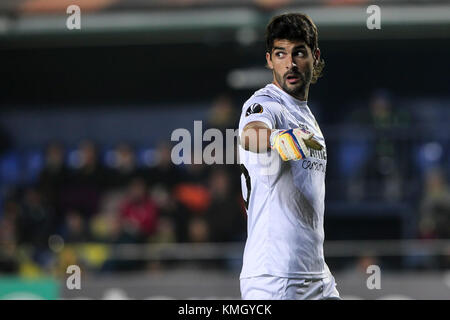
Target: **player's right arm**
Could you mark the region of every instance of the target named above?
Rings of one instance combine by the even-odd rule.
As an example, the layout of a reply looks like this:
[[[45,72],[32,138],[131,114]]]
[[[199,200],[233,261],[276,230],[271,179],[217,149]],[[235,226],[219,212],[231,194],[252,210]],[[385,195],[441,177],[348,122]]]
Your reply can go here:
[[[302,128],[298,128],[283,130],[270,129],[264,122],[254,121],[247,124],[242,131],[241,140],[241,144],[245,150],[258,153],[266,152],[271,149],[276,150],[284,161],[293,160],[299,160],[309,156],[310,154],[309,148],[317,150],[322,150],[323,147],[313,138],[314,134]]]
[[[254,121],[247,124],[242,131],[241,137],[240,138],[242,147],[247,151],[258,153],[264,153],[271,149],[270,144],[270,136],[273,130],[268,127],[267,124],[261,121]]]
[[[309,148],[321,150],[322,146],[317,141],[313,139],[313,134],[301,128],[285,129],[276,129],[279,124],[282,117],[282,109],[280,103],[269,96],[259,96],[244,105],[240,126],[242,129],[240,133],[240,143],[244,150],[257,153],[264,153],[270,150],[276,150],[284,161],[293,160],[299,160],[310,156]]]

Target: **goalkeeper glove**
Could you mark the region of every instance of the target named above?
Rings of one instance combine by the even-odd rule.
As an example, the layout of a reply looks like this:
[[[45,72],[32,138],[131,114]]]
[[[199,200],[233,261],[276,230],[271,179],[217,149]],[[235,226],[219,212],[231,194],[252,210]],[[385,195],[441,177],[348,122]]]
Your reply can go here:
[[[294,128],[296,129],[280,130],[274,130],[271,134],[270,138],[270,142],[271,148],[276,150],[280,155],[283,161],[294,160],[300,160],[310,156],[309,148],[317,150],[322,150],[323,148],[317,141],[313,139],[314,134],[302,128]]]

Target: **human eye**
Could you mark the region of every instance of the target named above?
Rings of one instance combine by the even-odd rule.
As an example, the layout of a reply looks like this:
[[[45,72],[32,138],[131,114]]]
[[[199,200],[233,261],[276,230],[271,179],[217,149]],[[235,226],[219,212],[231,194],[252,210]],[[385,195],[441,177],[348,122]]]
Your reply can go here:
[[[279,58],[280,58],[284,57],[285,53],[282,51],[277,51],[276,53],[275,51],[275,56]]]
[[[295,52],[295,56],[302,57],[304,57],[306,55],[304,51],[302,50],[298,50],[300,51]]]

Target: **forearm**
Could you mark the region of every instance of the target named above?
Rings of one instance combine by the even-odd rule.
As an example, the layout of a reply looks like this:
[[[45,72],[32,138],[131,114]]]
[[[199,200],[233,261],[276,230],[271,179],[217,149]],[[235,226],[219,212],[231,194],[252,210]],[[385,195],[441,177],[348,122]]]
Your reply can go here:
[[[253,126],[249,126],[245,127],[241,136],[241,145],[245,150],[257,153],[264,153],[270,150],[270,137],[272,130],[265,126],[263,127],[259,125],[255,125]]]

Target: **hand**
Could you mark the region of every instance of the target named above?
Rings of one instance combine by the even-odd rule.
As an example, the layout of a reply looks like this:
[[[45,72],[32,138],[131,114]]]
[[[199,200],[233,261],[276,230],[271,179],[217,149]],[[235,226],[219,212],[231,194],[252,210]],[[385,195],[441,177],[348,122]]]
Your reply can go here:
[[[274,130],[270,136],[270,140],[271,148],[276,150],[280,155],[283,161],[296,160],[300,160],[310,156],[310,152],[309,148],[316,150],[322,150],[323,146],[315,140],[313,138],[314,134],[302,128],[294,128],[296,129],[280,130]]]

